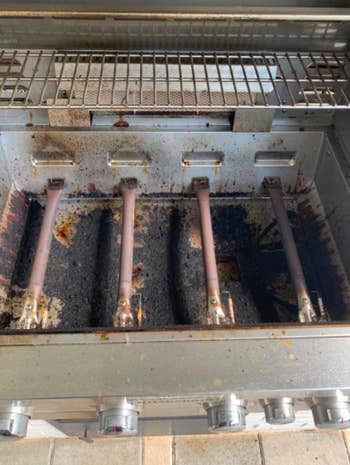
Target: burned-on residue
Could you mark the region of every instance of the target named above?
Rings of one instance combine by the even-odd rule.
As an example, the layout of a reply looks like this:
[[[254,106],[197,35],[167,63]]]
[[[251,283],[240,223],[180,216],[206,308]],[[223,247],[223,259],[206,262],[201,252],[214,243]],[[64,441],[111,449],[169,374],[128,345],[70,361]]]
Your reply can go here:
[[[140,295],[144,314],[143,327],[164,327],[178,324],[201,325],[208,323],[206,290],[197,202],[188,197],[183,199],[140,199],[136,202],[134,257],[132,284],[134,295],[132,302],[135,319]],[[118,295],[121,223],[121,200],[77,200],[63,201],[60,206],[44,289],[45,303],[53,305],[51,325],[67,329],[112,326]],[[224,197],[211,198],[211,210],[216,253],[223,305],[228,313],[227,291],[234,302],[236,324],[257,324],[261,322],[297,321],[297,308],[279,232],[269,200],[254,198],[239,199]],[[326,258],[331,254],[327,245],[310,226],[314,210],[300,207],[296,200],[287,200],[286,205],[309,288],[322,290],[325,305],[330,313],[336,315],[341,304],[343,309],[346,303],[340,301],[342,294],[323,290],[325,280],[335,287],[338,277],[337,271]],[[13,320],[17,319],[16,304],[27,284],[42,219],[43,204],[32,200],[25,230],[12,281],[13,291]],[[7,321],[9,328],[14,322]]]

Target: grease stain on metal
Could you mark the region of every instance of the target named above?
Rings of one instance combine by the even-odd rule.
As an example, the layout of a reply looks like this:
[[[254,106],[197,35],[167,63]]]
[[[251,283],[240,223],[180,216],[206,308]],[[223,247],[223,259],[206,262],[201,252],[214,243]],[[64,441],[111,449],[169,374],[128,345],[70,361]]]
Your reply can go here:
[[[281,341],[283,345],[289,349],[292,347],[292,341],[288,339],[284,339]]]

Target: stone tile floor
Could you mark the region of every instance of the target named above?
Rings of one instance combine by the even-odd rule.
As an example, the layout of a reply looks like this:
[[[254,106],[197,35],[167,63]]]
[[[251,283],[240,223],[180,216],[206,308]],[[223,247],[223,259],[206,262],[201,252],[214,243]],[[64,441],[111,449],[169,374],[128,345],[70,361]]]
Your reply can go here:
[[[224,465],[350,465],[349,453],[350,441],[350,433],[338,431],[331,432],[303,431],[301,432],[263,433],[258,434],[244,433],[217,435],[168,436],[135,438],[99,439],[89,442],[75,438],[53,439],[27,439],[20,441],[0,441],[0,465],[99,465],[103,463],[107,465],[199,465],[218,463]]]

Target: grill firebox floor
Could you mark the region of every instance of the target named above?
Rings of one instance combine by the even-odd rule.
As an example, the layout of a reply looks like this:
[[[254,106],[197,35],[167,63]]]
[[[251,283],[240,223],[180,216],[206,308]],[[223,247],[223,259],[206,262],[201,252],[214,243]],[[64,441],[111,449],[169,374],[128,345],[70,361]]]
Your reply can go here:
[[[60,205],[41,304],[49,308],[50,326],[67,329],[111,326],[117,299],[121,234],[121,202],[117,199],[83,199],[62,201]],[[144,313],[143,327],[163,327],[175,325],[207,325],[205,276],[203,265],[198,207],[195,200],[174,198],[146,199],[140,198],[136,205],[133,284],[136,294],[141,294]],[[217,260],[223,301],[227,305],[225,291],[229,291],[234,301],[237,324],[257,324],[262,322],[297,321],[296,301],[289,277],[286,260],[271,204],[268,199],[214,197],[210,199]],[[339,289],[340,283],[326,243],[321,240],[320,225],[309,206],[292,199],[285,201],[308,285],[316,305],[318,292],[331,316],[338,319],[344,306]],[[30,206],[29,215],[12,283],[12,320],[7,322],[7,327],[15,328],[22,309],[22,296],[28,282],[43,213],[43,204],[33,199]],[[135,310],[138,297],[134,295]]]

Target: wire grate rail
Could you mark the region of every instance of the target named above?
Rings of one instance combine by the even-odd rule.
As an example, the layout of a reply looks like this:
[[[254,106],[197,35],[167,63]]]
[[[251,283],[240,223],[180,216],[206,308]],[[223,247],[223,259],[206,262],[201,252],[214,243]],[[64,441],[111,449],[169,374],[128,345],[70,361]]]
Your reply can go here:
[[[122,111],[226,111],[240,107],[251,108],[350,108],[350,59],[347,53],[201,53],[132,52],[80,52],[4,50],[0,52],[0,108],[33,109],[98,109]]]

